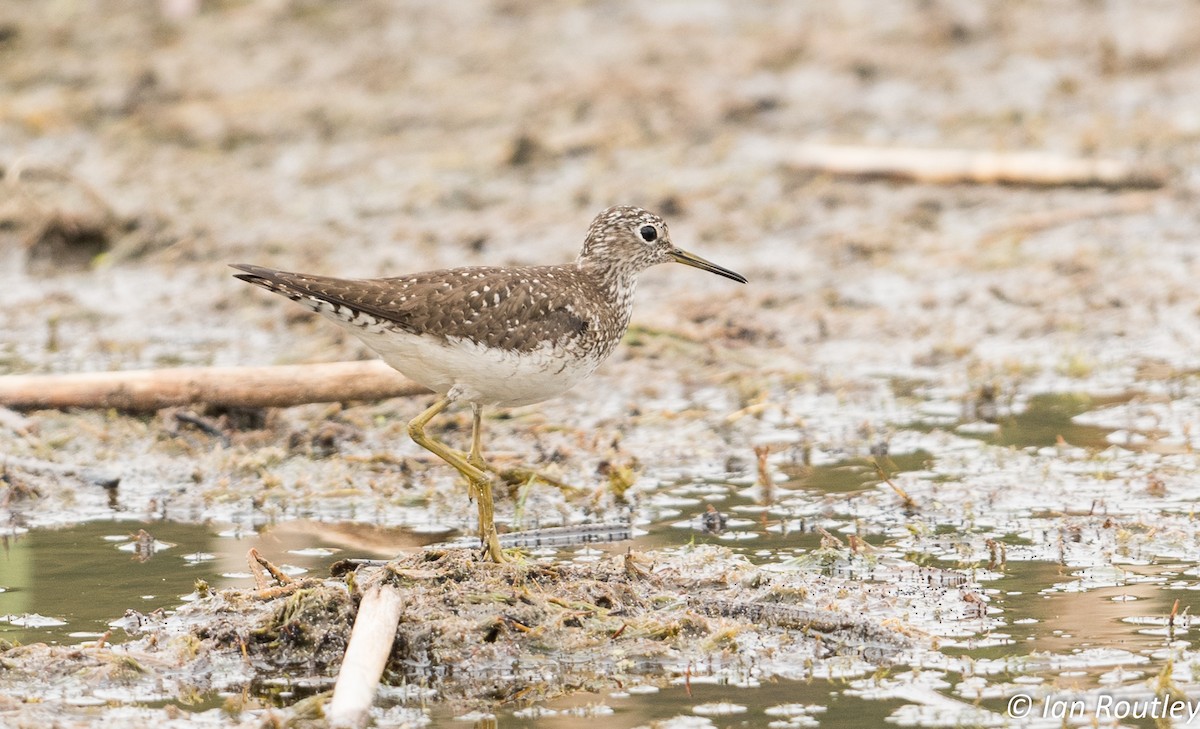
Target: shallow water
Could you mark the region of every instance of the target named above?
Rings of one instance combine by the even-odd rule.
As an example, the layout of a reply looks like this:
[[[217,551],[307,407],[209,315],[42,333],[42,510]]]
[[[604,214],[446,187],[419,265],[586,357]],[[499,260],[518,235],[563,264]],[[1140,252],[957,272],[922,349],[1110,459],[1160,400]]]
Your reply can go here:
[[[194,593],[197,581],[203,580],[215,589],[254,586],[245,557],[251,547],[268,554],[291,576],[326,573],[329,565],[343,555],[343,549],[321,534],[321,525],[294,522],[285,530],[265,529],[258,533],[244,532],[229,524],[196,525],[167,521],[116,520],[87,522],[60,529],[38,529],[6,540],[0,596],[0,639],[25,644],[35,642],[67,644],[94,639],[110,631],[110,625],[129,610],[144,613],[173,608]],[[153,536],[153,554],[139,553],[134,549],[140,530]],[[125,639],[124,630],[114,629],[108,639],[114,643]],[[382,556],[375,552],[356,550],[356,556]]]
[[[979,599],[979,618],[947,622],[934,616],[925,629],[946,630],[940,652],[886,671],[800,681],[698,668],[665,687],[615,685],[601,695],[588,693],[496,712],[500,726],[562,726],[602,719],[606,726],[636,726],[655,719],[692,715],[697,725],[846,726],[991,722],[1005,715],[1007,700],[1024,690],[1034,696],[1038,710],[1054,713],[1054,696],[1097,698],[1104,691],[1144,696],[1167,666],[1187,670],[1165,681],[1188,685],[1191,667],[1190,615],[1200,586],[1200,556],[1177,512],[1182,502],[1161,493],[1147,506],[1136,488],[1124,500],[1099,493],[1115,482],[1111,474],[1138,468],[1139,451],[1113,452],[1112,430],[1097,421],[1128,418],[1129,398],[1042,394],[986,427],[963,420],[963,435],[939,460],[927,438],[945,438],[946,421],[934,429],[918,417],[892,434],[891,443],[910,442],[907,453],[826,459],[822,465],[807,465],[792,455],[770,466],[774,487],[765,490],[749,472],[680,480],[641,495],[633,515],[640,537],[600,549],[618,551],[707,543],[725,545],[774,570],[807,570],[888,580],[890,559],[959,569]],[[250,586],[245,553],[253,546],[292,574],[323,574],[331,562],[346,557],[384,557],[446,537],[397,529],[301,520],[260,527],[156,521],[91,521],[61,529],[38,529],[6,538],[0,593],[0,638],[18,643],[122,640],[125,611],[170,610],[188,599],[199,579],[216,588]],[[381,725],[419,718],[484,720],[384,693]],[[854,534],[879,551],[858,565],[828,552],[822,539]],[[596,549],[581,546],[537,553],[541,559],[593,560]],[[891,488],[879,481],[881,471],[909,492],[917,506],[906,511]],[[716,534],[704,526],[710,505],[725,516],[725,528]],[[297,695],[285,685],[261,697],[265,703],[288,702]],[[220,694],[185,707],[203,712],[221,704]],[[989,491],[990,511],[969,505]],[[139,530],[154,553],[136,551]],[[990,483],[999,475],[1012,479],[1009,486]],[[1078,489],[1060,480],[1079,478]]]
[[[680,685],[647,693],[618,692],[614,695],[579,697],[548,703],[542,716],[530,716],[521,712],[504,712],[497,715],[499,726],[536,728],[562,726],[583,726],[591,711],[603,726],[617,728],[643,726],[650,721],[665,720],[684,714],[710,719],[717,726],[766,726],[771,722],[796,722],[777,726],[816,726],[806,722],[809,718],[823,727],[847,728],[884,725],[887,716],[903,703],[898,700],[870,701],[836,692],[836,684],[821,680],[810,682],[781,680],[752,688],[696,682],[689,687]],[[436,712],[432,715],[436,722],[452,718],[453,714]],[[597,705],[612,711],[597,710]]]

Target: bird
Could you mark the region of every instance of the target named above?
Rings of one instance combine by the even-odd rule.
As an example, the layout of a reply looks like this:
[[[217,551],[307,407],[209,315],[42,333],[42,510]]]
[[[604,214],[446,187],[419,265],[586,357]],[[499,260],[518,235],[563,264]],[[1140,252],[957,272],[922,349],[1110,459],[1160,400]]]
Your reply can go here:
[[[386,278],[350,279],[282,271],[250,264],[229,264],[240,272],[235,277],[282,295],[326,317],[357,336],[390,366],[439,395],[436,401],[407,424],[410,438],[457,470],[469,482],[469,495],[477,500],[480,544],[491,561],[507,562],[497,536],[490,479],[482,452],[482,416],[485,408],[526,406],[559,396],[588,377],[616,348],[629,325],[638,275],[658,263],[677,262],[745,284],[745,276],[674,246],[665,221],[659,215],[635,206],[613,206],[599,213],[590,224],[581,251],[572,263],[550,265],[457,267]],[[465,454],[426,434],[427,423],[455,403],[470,403],[473,415],[470,451]]]

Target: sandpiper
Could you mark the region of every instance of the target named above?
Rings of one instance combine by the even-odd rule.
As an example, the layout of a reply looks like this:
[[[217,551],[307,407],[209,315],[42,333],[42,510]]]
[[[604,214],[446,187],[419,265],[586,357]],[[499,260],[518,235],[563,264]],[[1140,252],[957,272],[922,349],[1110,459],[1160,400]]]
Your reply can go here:
[[[665,222],[657,215],[637,207],[619,206],[602,211],[592,222],[577,261],[562,265],[497,267],[458,267],[391,278],[345,279],[286,272],[253,265],[231,264],[243,272],[236,277],[283,295],[331,319],[359,337],[395,369],[441,396],[407,425],[411,439],[453,466],[467,479],[478,504],[480,542],[493,561],[504,561],[494,524],[491,484],[481,450],[481,417],[485,406],[513,407],[539,402],[562,394],[592,373],[614,350],[628,326],[638,274],[651,266],[676,261],[744,283],[744,276],[673,246]],[[425,425],[455,402],[470,402],[474,414],[470,452],[466,455],[426,435]]]

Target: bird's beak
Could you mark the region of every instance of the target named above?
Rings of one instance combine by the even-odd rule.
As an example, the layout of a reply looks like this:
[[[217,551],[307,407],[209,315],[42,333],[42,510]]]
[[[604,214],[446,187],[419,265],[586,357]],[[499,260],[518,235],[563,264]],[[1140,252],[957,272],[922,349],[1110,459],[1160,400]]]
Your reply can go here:
[[[731,279],[740,283],[747,283],[747,279],[742,275],[713,263],[693,254],[681,249],[675,248],[670,253],[675,262],[698,268]]]

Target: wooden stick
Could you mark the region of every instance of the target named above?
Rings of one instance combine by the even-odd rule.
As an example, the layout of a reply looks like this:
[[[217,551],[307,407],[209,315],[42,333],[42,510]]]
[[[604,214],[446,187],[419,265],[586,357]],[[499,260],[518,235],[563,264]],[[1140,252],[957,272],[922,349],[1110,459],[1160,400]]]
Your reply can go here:
[[[872,458],[871,461],[882,481],[888,485],[902,500],[904,508],[914,510],[918,508],[916,503],[906,491],[892,481],[887,473],[876,458]]]
[[[999,152],[947,149],[886,148],[814,144],[806,144],[785,156],[785,161],[795,168],[851,177],[897,179],[936,184],[970,183],[983,184],[1008,184],[1042,186],[1084,186],[1154,188],[1164,186],[1167,176],[1164,170],[1133,165],[1114,159],[1071,157],[1039,152]]]
[[[251,548],[247,555],[247,562],[255,581],[257,589],[261,591],[267,589],[271,586],[267,577],[268,573],[279,585],[285,585],[293,583],[292,579],[276,566],[260,554],[256,548]]]
[[[0,377],[0,405],[16,409],[56,408],[114,408],[126,411],[150,411],[165,407],[202,403],[231,407],[284,407],[307,403],[358,400],[375,400],[426,393],[427,389],[405,378],[380,360],[284,366],[187,368],[47,375],[19,375]]]
[[[357,613],[351,635],[335,686],[333,696],[326,712],[330,727],[337,729],[355,729],[364,726],[397,632],[402,603],[401,595],[395,584],[382,580],[370,586],[364,594]]]

